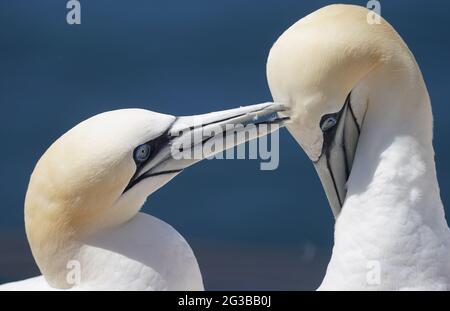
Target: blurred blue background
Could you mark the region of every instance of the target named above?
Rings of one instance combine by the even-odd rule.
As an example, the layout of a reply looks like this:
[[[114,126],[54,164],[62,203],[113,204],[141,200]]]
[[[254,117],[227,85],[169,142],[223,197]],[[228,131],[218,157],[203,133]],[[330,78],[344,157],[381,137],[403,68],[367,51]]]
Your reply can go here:
[[[39,274],[26,243],[23,221],[23,203],[29,177],[38,158],[55,139],[79,122],[100,112],[129,107],[139,107],[170,114],[187,115],[219,110],[272,100],[266,81],[265,64],[270,47],[281,33],[300,18],[332,1],[273,0],[269,1],[245,0],[138,1],[82,0],[82,25],[69,26],[66,22],[66,1],[20,0],[0,0],[0,196],[1,200],[0,233],[0,283]],[[319,181],[310,162],[286,130],[281,130],[281,150],[279,170],[260,172],[258,160],[205,161],[186,171],[149,198],[143,210],[169,222],[188,240],[197,255],[207,289],[303,290],[316,288],[324,276],[333,243],[333,218]],[[450,58],[450,44],[448,38],[450,2],[438,1],[411,1],[382,1],[382,14],[401,34],[415,55],[422,69],[432,98],[435,120],[435,143],[438,173],[444,205],[450,206],[449,133],[450,111],[448,101]],[[366,1],[340,1],[348,3],[366,5]]]

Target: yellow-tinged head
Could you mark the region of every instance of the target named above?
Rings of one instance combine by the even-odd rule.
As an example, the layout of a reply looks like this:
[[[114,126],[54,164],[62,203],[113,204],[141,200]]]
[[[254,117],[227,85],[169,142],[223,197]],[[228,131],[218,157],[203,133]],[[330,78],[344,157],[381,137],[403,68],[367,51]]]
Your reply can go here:
[[[363,121],[369,106],[388,101],[390,94],[396,94],[396,98],[389,101],[398,103],[403,94],[407,93],[409,88],[425,89],[422,77],[414,58],[404,42],[392,27],[381,17],[372,18],[374,13],[362,7],[350,5],[332,5],[323,8],[301,19],[282,34],[271,49],[267,63],[267,78],[274,101],[281,103],[290,108],[289,115],[293,121],[286,126],[314,163],[336,217],[346,198],[346,183],[350,173],[360,133],[364,126]]]
[[[368,15],[373,14],[364,7],[349,5],[331,5],[316,11],[300,20],[284,32],[278,39],[270,51],[267,63],[267,76],[270,89],[274,100],[284,104],[291,108],[291,117],[293,125],[289,128],[312,160],[317,160],[321,154],[323,139],[320,127],[320,120],[324,115],[340,111],[345,103],[346,98],[359,82],[380,64],[391,62],[402,58],[407,60],[411,56],[408,49],[396,32],[382,17],[379,24],[369,24]],[[295,136],[294,132],[300,133]]]
[[[245,123],[254,123],[258,118],[275,114],[284,108],[279,105],[267,103],[202,115],[178,118],[171,116],[140,109],[129,109],[113,111],[94,116],[76,126],[54,142],[39,160],[32,174],[25,200],[25,222],[27,235],[33,254],[42,273],[52,287],[63,288],[70,287],[66,279],[68,262],[72,260],[81,260],[78,255],[85,239],[103,229],[121,225],[136,215],[148,196],[166,183],[185,168],[202,159],[194,157],[190,158],[174,157],[178,150],[171,147],[180,142],[185,151],[200,147],[207,141],[226,139],[226,135],[235,135],[226,128],[226,124]],[[204,131],[200,140],[192,140],[194,131]],[[260,130],[257,135],[265,135],[267,131]],[[218,128],[227,129],[223,132],[217,131]],[[278,123],[276,118],[272,121]]]

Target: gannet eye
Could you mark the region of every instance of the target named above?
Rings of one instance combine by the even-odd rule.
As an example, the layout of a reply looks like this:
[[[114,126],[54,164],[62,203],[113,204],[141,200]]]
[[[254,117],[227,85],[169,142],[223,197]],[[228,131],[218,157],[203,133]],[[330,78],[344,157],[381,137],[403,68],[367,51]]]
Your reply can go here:
[[[149,144],[144,144],[137,147],[134,152],[134,158],[137,163],[141,163],[147,161],[150,156],[151,152],[151,148]]]
[[[321,128],[323,132],[327,131],[332,128],[337,124],[337,119],[334,117],[332,116],[327,118],[322,122],[321,127]]]

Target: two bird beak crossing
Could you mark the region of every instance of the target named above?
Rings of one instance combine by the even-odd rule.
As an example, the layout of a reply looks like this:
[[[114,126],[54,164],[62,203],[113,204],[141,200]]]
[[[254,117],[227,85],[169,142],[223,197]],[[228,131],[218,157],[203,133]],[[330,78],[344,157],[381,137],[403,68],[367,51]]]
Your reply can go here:
[[[273,103],[264,103],[201,115],[187,116],[175,118],[173,122],[162,135],[151,142],[153,154],[137,166],[136,172],[123,192],[125,192],[144,179],[157,176],[165,175],[170,178],[175,176],[186,168],[204,159],[248,141],[268,134],[286,125],[290,118],[283,115],[289,114],[286,107],[281,104]],[[329,120],[322,120],[323,141],[322,152],[319,158],[313,162],[326,194],[333,213],[335,217],[339,215],[346,197],[346,186],[351,170],[360,132],[360,127],[352,109],[349,95],[342,109],[332,116],[333,125]]]

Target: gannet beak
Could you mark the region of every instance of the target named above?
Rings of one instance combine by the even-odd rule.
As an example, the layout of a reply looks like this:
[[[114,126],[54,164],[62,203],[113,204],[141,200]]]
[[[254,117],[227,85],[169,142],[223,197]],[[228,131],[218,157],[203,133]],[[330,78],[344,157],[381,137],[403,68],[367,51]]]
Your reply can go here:
[[[169,174],[174,176],[186,168],[208,157],[245,142],[268,134],[282,127],[289,118],[281,117],[276,114],[285,110],[284,105],[273,103],[264,103],[200,115],[178,117],[161,137],[159,137],[156,145],[158,149],[150,161],[137,171],[124,191],[125,192],[143,179],[155,176]],[[216,146],[213,150],[203,148],[206,143]],[[254,127],[252,131],[248,128]]]
[[[347,195],[347,182],[350,175],[359,138],[360,132],[360,128],[352,110],[349,95],[342,110],[339,114],[340,116],[337,126],[331,131],[324,134],[324,141],[322,150],[322,154],[318,160],[313,163],[321,181],[333,213],[336,219],[339,215]]]

